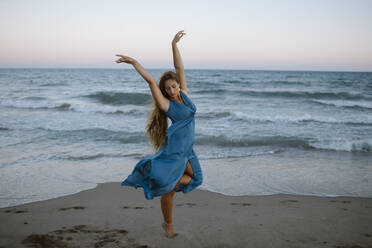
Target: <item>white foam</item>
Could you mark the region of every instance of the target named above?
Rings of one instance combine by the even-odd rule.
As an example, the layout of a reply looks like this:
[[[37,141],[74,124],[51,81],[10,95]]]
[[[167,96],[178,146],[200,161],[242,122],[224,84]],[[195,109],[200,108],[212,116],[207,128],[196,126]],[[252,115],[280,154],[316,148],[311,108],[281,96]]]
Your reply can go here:
[[[0,168],[1,175],[0,188],[0,207],[4,207],[18,205],[30,202],[45,200],[75,193],[96,187],[97,183],[121,181],[125,179],[131,171],[136,161],[128,159],[105,158],[105,160],[91,161],[85,162],[79,161],[78,163],[64,161],[52,163],[50,160],[32,164],[32,166],[26,165],[13,165]]]
[[[329,140],[325,139],[310,144],[314,147],[320,149],[326,149],[340,151],[349,151],[347,152],[356,151],[364,151],[371,152],[372,150],[372,140],[368,139],[358,140],[348,140],[340,138],[335,137],[331,137],[333,138]]]
[[[279,113],[281,114],[267,112],[263,113],[248,113],[240,111],[232,111],[231,114],[235,119],[251,122],[259,121],[260,122],[299,122],[310,121],[330,123],[355,123],[372,124],[372,115],[362,114],[355,115],[349,116],[342,116],[336,117],[318,115],[307,113]]]
[[[349,196],[372,197],[372,170],[366,166],[357,166],[346,160],[334,161],[330,161],[326,158],[308,159],[303,158],[289,159],[282,156],[259,156],[246,159],[218,159],[201,161],[204,178],[204,184],[199,188],[228,195],[269,195],[282,193],[287,194],[315,195],[320,196]]]
[[[361,101],[341,100],[313,100],[311,101],[318,102],[324,104],[336,106],[341,107],[353,107],[355,106],[364,108],[368,108],[372,109],[372,103],[369,101]]]
[[[60,101],[44,100],[32,101],[25,99],[6,99],[0,101],[0,106],[20,108],[37,109],[53,109],[60,108],[64,110],[69,110],[78,112],[91,113],[115,113],[132,114],[142,110],[146,107],[144,106],[137,106],[133,105],[117,106],[104,105],[93,103],[76,101],[72,100]]]

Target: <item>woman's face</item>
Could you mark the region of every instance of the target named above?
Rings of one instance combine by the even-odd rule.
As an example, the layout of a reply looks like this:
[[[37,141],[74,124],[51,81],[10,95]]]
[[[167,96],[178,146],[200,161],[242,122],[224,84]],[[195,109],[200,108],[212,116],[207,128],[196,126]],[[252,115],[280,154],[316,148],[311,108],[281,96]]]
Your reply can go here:
[[[167,79],[169,80],[165,81],[165,89],[167,93],[171,98],[175,99],[179,94],[179,90],[180,90],[178,82],[172,79]]]

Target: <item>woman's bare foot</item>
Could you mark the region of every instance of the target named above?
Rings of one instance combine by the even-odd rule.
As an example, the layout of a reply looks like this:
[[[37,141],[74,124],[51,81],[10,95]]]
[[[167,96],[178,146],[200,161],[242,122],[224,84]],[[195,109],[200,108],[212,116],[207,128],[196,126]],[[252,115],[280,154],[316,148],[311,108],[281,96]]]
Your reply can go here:
[[[169,238],[173,238],[178,235],[177,233],[173,233],[173,228],[172,224],[169,224],[165,222],[164,223],[163,221],[162,226],[166,233],[166,237]]]

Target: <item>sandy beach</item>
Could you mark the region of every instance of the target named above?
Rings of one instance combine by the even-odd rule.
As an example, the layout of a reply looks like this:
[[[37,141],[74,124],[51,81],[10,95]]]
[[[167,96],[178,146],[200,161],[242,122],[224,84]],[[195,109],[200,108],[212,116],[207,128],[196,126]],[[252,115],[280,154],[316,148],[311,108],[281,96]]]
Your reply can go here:
[[[95,188],[72,195],[12,207],[2,208],[0,212],[0,247],[197,247],[361,247],[372,247],[372,198],[346,197],[321,197],[280,194],[264,196],[229,196],[198,189],[187,194],[177,193],[174,199],[174,231],[179,234],[173,239],[167,239],[161,227],[162,219],[160,204],[160,198],[145,200],[142,188],[121,187],[119,182],[101,183]]]

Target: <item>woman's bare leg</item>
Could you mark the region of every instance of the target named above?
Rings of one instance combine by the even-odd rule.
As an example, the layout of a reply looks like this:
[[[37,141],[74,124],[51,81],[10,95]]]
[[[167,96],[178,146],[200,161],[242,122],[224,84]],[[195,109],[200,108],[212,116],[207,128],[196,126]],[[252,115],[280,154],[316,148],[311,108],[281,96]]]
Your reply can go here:
[[[172,213],[173,199],[174,193],[175,193],[178,186],[179,182],[178,182],[175,188],[170,192],[166,194],[161,196],[161,207],[164,219],[164,224],[163,222],[162,226],[166,233],[167,238],[171,238],[175,236],[173,232],[172,217]]]
[[[185,174],[187,174],[191,177],[195,176],[194,175],[192,167],[190,163],[190,162],[189,160],[185,170]]]
[[[172,191],[166,194],[161,196],[161,207],[164,219],[164,224],[163,222],[162,226],[165,231],[167,237],[170,238],[174,237],[175,235],[173,232],[172,215],[173,201],[173,197],[179,184],[183,184],[186,185],[191,181],[191,177],[187,174],[183,174],[183,175],[175,187]]]
[[[189,175],[185,174],[183,174],[183,175],[179,181],[179,185],[180,184],[186,185],[190,183],[191,179],[191,177]]]

